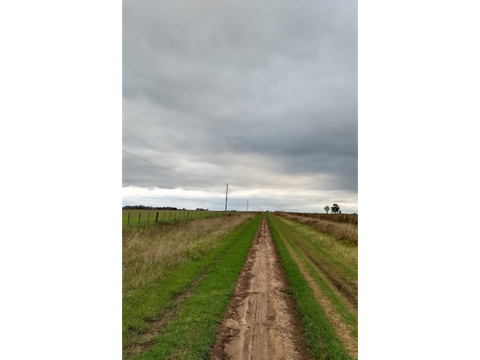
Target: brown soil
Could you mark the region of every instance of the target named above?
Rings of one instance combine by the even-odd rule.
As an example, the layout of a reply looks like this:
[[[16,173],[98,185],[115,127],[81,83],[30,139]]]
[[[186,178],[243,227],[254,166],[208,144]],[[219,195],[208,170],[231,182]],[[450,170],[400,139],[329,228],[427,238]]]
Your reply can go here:
[[[288,294],[288,283],[276,248],[274,244],[266,218],[264,218],[260,226],[248,255],[247,260],[238,279],[234,293],[230,302],[224,319],[218,330],[218,338],[210,353],[209,360],[224,359],[252,360],[259,359],[309,359],[306,343],[303,338],[300,321],[292,299]]]

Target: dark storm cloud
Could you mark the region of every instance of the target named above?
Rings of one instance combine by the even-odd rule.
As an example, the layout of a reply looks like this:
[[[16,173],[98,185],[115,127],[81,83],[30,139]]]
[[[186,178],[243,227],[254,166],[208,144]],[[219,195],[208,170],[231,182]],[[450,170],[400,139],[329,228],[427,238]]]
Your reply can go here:
[[[197,180],[196,182],[163,170],[124,153],[123,186],[201,189],[217,189],[223,181],[231,181],[243,187],[280,188],[297,183],[306,188],[344,191],[357,196],[357,1],[247,1],[123,1],[123,128],[132,134],[183,163],[176,162],[124,133],[123,150]]]

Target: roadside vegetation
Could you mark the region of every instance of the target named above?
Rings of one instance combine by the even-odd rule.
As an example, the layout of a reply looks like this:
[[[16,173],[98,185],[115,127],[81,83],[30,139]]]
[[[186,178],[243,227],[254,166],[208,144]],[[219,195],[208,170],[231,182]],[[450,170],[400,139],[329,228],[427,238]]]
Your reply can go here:
[[[239,214],[235,216],[159,224],[149,231],[139,228],[123,228],[123,335],[124,359],[133,356],[143,359],[177,358],[203,358],[215,338],[216,323],[223,314],[244,261],[261,219],[255,214]]]

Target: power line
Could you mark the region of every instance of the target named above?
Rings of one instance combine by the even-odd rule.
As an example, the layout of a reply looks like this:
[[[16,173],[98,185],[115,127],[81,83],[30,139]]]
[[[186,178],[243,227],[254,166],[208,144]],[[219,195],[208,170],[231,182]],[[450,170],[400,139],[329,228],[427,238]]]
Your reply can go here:
[[[121,151],[141,160],[153,165],[161,168],[168,171],[180,176],[184,177],[193,181],[201,182],[202,183],[208,185],[212,185],[198,180],[193,179],[189,177],[178,173],[174,171],[159,165],[151,162],[135,155],[128,152],[124,150]]]
[[[125,130],[122,129],[122,131],[141,142],[155,150],[163,155],[168,157],[173,160],[181,164],[182,165],[187,167],[195,171],[201,175],[208,178],[213,179],[201,173],[197,170],[179,161],[167,154],[161,151],[149,144],[135,136],[131,134]]]

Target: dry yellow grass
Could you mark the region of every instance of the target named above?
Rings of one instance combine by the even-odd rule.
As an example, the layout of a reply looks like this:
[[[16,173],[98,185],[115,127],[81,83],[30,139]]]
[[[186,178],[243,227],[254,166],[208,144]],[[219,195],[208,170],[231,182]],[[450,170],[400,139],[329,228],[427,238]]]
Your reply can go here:
[[[183,222],[175,224],[158,225],[154,230],[147,230],[131,228],[124,228],[122,236],[122,261],[123,291],[124,293],[142,286],[160,277],[165,270],[173,268],[182,262],[197,258],[218,245],[225,236],[235,228],[252,218],[254,214],[241,214],[235,216]]]
[[[336,222],[347,223],[358,225],[358,214],[333,214],[311,213],[293,213],[294,215],[298,215],[298,216],[315,218],[324,220]]]
[[[353,245],[358,245],[358,225],[353,224],[349,223],[344,223],[324,220],[320,218],[306,217],[282,212],[276,214],[287,219],[292,220],[305,225],[311,226],[319,231],[330,235],[336,238],[337,240],[344,241]]]

